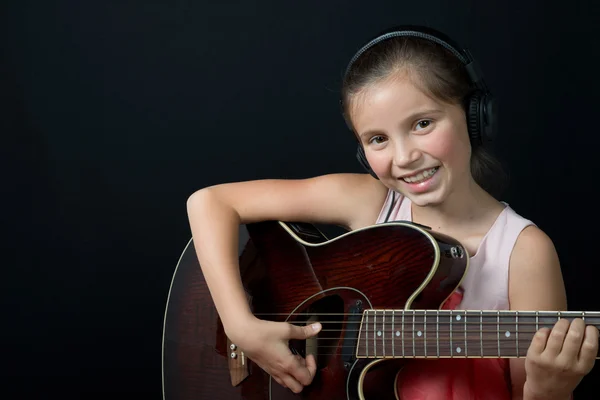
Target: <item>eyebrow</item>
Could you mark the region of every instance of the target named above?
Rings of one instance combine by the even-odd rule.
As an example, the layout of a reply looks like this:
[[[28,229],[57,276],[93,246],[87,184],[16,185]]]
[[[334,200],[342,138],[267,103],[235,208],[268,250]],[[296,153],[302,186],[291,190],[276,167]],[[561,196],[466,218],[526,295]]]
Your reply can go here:
[[[422,117],[434,114],[441,114],[445,112],[440,109],[427,109],[420,111],[411,114],[400,122],[400,124],[404,124],[407,121],[411,121],[422,118]],[[364,132],[359,135],[361,137],[374,135],[383,134],[384,132],[380,130],[369,130]]]

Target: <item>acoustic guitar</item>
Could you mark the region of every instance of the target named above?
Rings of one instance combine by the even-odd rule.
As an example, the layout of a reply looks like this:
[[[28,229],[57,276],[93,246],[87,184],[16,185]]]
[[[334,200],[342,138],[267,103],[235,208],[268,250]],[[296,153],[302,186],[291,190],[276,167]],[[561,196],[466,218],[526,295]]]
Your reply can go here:
[[[317,336],[304,341],[290,340],[290,349],[299,355],[314,354],[317,361],[317,373],[312,383],[298,395],[281,386],[259,367],[246,357],[243,351],[227,338],[206,284],[191,239],[184,250],[175,270],[168,296],[163,329],[162,370],[163,400],[231,400],[344,399],[348,400],[397,399],[395,379],[400,368],[409,368],[413,358],[501,358],[524,357],[534,334],[540,327],[552,327],[559,318],[584,318],[588,324],[599,325],[600,315],[596,312],[446,310],[441,308],[444,302],[458,287],[469,266],[469,257],[465,248],[455,239],[410,222],[392,222],[345,233],[329,240],[312,224],[269,221],[241,226],[239,256],[242,279],[252,311],[258,318],[301,325],[319,321],[323,327]]]

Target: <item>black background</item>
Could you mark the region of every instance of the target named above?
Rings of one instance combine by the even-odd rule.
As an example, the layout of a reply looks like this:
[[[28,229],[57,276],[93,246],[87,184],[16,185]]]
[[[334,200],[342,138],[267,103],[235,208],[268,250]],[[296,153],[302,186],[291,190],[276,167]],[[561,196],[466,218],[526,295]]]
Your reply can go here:
[[[186,199],[194,190],[217,183],[270,177],[296,178],[334,172],[361,171],[353,156],[355,143],[338,112],[339,82],[346,63],[361,43],[379,30],[398,24],[427,24],[444,31],[473,51],[501,105],[500,134],[494,148],[511,173],[511,185],[503,199],[520,213],[533,220],[552,237],[560,255],[572,310],[600,310],[597,285],[595,184],[598,172],[598,67],[597,42],[600,32],[599,3],[579,1],[564,3],[525,1],[341,1],[305,2],[83,1],[27,1],[4,2],[0,31],[2,50],[0,77],[3,184],[3,370],[9,384],[3,391],[10,398],[161,398],[161,336],[165,303],[174,267],[190,235],[185,208]],[[575,398],[595,398],[597,369],[579,387]]]

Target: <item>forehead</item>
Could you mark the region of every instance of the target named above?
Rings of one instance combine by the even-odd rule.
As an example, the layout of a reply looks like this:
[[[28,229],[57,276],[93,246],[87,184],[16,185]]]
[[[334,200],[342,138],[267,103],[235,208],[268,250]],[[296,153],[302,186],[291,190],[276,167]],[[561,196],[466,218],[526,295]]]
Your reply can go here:
[[[397,122],[415,113],[421,112],[427,109],[446,109],[448,105],[434,99],[413,83],[412,79],[405,76],[400,78],[392,78],[373,84],[354,96],[351,105],[351,115],[353,123],[357,132],[367,129],[377,129],[377,125],[385,124],[390,120]]]

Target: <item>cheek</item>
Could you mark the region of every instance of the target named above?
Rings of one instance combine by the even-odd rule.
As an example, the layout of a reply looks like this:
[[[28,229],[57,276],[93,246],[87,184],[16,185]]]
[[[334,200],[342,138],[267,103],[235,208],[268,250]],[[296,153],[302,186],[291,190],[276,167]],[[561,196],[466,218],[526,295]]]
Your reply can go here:
[[[427,142],[423,147],[423,151],[442,162],[450,164],[463,163],[465,160],[468,164],[469,159],[470,145],[467,138],[463,138],[464,135],[459,135],[451,129],[437,131],[435,135],[431,135],[427,137]]]
[[[391,159],[386,148],[386,150],[371,152],[368,154],[367,159],[371,168],[378,176],[383,177],[389,174],[390,166]]]

